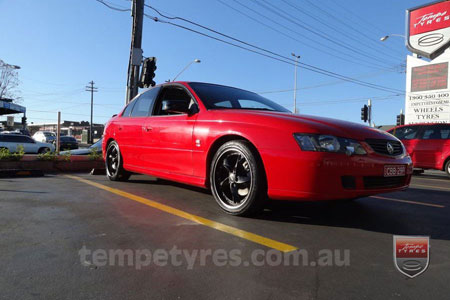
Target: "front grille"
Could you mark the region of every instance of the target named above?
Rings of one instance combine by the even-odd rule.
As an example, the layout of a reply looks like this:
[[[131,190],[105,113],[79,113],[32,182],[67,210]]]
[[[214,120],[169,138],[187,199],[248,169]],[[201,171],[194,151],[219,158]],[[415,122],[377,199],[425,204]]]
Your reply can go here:
[[[385,155],[393,156],[397,156],[403,154],[403,148],[400,142],[398,141],[391,140],[375,139],[366,139],[366,141],[374,151],[374,152]],[[391,153],[389,153],[387,143],[388,145],[388,141],[392,146],[394,151]]]
[[[369,176],[367,176],[363,178],[364,184],[364,188],[367,189],[374,189],[391,188],[400,187],[405,185],[406,180],[406,176],[394,177]]]

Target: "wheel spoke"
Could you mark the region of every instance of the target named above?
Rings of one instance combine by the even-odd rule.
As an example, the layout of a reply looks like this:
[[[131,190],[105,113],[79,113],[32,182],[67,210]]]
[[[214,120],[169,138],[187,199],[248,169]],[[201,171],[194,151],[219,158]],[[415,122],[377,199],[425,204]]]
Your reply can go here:
[[[232,196],[232,201],[235,203],[239,203],[240,199],[239,198],[238,189],[236,185],[237,184],[230,183],[230,188]]]
[[[250,182],[250,177],[248,176],[237,176],[236,184],[245,184]]]
[[[228,162],[227,158],[226,157],[223,161],[223,167],[230,173],[232,172],[231,167]]]
[[[238,157],[236,160],[236,161],[233,171],[236,175],[237,172],[237,169],[239,165],[239,164],[243,158],[243,157],[240,153]]]
[[[224,185],[228,180],[229,182],[229,177],[227,177],[221,181],[220,184],[219,184],[222,189],[223,189]]]

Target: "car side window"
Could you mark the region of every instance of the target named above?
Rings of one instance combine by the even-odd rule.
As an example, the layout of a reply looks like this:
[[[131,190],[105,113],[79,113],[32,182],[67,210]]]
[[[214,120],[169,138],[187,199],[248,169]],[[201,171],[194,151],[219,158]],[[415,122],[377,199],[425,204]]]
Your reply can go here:
[[[126,107],[122,115],[120,116],[125,117],[129,117],[133,108],[133,107],[136,102],[137,101],[133,101],[129,103]]]
[[[25,144],[26,143],[34,143],[35,141],[31,138],[27,136],[23,136]]]
[[[403,127],[395,129],[392,133],[399,139],[402,140],[409,140],[417,138],[420,127],[418,126],[405,126],[407,127]]]
[[[187,113],[188,109],[195,103],[191,96],[181,87],[168,87],[163,90],[156,104],[152,115],[176,115],[183,114]],[[177,112],[171,111],[171,112],[164,110],[163,103],[164,101],[169,102],[179,108],[185,108],[186,111],[181,112]]]
[[[450,137],[450,126],[444,125],[434,125],[436,126],[431,126],[426,128],[423,135],[422,139],[449,139]]]
[[[136,101],[133,108],[131,113],[131,117],[144,117],[149,116],[152,107],[157,96],[159,91],[159,87],[157,87],[149,90],[142,94]]]

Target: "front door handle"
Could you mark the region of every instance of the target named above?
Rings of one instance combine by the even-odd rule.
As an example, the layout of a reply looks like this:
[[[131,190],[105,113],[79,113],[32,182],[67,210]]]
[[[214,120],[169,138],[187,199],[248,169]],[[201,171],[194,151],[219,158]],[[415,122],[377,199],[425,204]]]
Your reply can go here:
[[[144,131],[148,132],[152,130],[152,127],[148,126],[144,126],[142,127]]]

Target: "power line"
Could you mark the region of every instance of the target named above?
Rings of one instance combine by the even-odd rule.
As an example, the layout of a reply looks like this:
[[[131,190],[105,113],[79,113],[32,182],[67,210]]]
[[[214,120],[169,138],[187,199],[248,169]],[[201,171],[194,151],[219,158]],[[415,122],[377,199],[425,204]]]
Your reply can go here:
[[[346,57],[340,56],[335,53],[330,52],[322,49],[314,45],[308,43],[308,39],[301,40],[297,39],[297,38],[261,21],[221,0],[215,0],[223,5],[261,25],[266,27],[282,35],[299,43],[303,46],[305,46],[321,52],[329,55],[332,57],[337,58],[344,61],[361,66],[362,65],[370,68],[381,69],[385,70],[384,66],[383,68],[376,67],[373,63],[366,64],[360,62],[369,62],[358,58],[353,58],[359,61],[349,59]],[[303,35],[273,20],[269,19],[269,21],[294,33],[299,36],[303,36]],[[243,4],[234,0],[234,1],[248,9],[249,9],[260,16],[265,18],[264,16],[255,11]],[[343,52],[332,49],[336,52],[343,53]],[[326,46],[319,42],[316,44]]]
[[[356,54],[373,60],[383,64],[387,64],[381,60],[376,58],[361,51],[355,49],[333,39],[327,35],[310,28],[297,18],[275,6],[265,0],[261,0],[267,4],[266,5],[255,0],[250,0],[253,2],[269,11],[307,31],[324,39],[332,43],[350,51]],[[296,19],[297,21],[293,20]]]
[[[375,34],[379,34],[377,35],[383,36],[386,34],[385,30],[384,30],[372,23],[368,22],[367,18],[365,19],[364,19],[360,16],[349,9],[345,7],[338,3],[340,1],[331,1],[334,5],[349,15],[352,16],[356,17],[358,19],[357,23],[358,23],[360,27],[364,27],[368,30]],[[398,49],[391,46],[389,44],[383,43],[382,45],[387,48],[389,48],[399,54],[404,56],[405,54],[406,53],[401,53]],[[371,28],[369,27],[372,27],[377,30],[380,32],[378,33],[377,33]]]
[[[171,25],[212,39],[256,54],[275,60],[291,65],[294,65],[293,60],[290,58],[271,51],[231,37],[229,37],[236,41],[239,41],[244,44],[270,54],[266,54],[243,46],[218,38],[193,29],[185,26],[168,21],[159,19],[159,18],[145,14],[144,15],[148,18],[153,20],[153,21]],[[307,70],[327,76],[337,78],[341,80],[351,82],[363,86],[375,89],[391,92],[400,91],[396,89],[387,87],[362,81],[343,75],[330,71],[313,66],[305,63],[299,63],[300,67]],[[205,26],[199,24],[197,25],[208,30],[214,32],[223,36],[228,36],[215,30],[209,28]],[[171,18],[176,18],[181,20],[186,19],[177,17],[168,17]],[[196,23],[188,20],[189,23],[194,24],[198,24]],[[278,56],[278,57],[271,56],[273,55]],[[157,12],[161,15],[163,14]]]
[[[264,19],[273,23],[289,31],[294,33],[299,36],[304,38],[305,40],[300,42],[314,49],[317,49],[317,47],[311,46],[305,41],[311,40],[311,38],[303,34],[284,25],[278,22],[256,10],[236,0],[232,0],[236,3],[250,11],[251,11]],[[315,43],[327,49],[330,49],[345,56],[348,56],[348,54],[344,52],[339,49],[331,47],[319,41],[314,40]],[[371,66],[372,67],[377,66],[384,69],[387,67],[359,57],[353,57],[353,59],[356,59],[370,64]],[[332,54],[332,56],[339,57],[342,59],[342,57],[335,55],[337,54]],[[319,51],[327,53],[329,53],[323,50],[319,50]]]
[[[302,87],[296,89],[299,90],[305,90],[310,89],[327,86],[340,84],[345,83],[344,81],[340,80],[336,81],[333,81],[321,83]],[[291,88],[287,89],[275,90],[256,92],[259,94],[273,94],[278,93],[291,92],[295,90]],[[359,78],[364,78],[376,76],[385,73],[389,72],[387,71],[382,71],[378,72],[358,75],[356,76]]]
[[[152,16],[145,14],[145,16],[155,21],[167,24],[187,30],[198,34],[232,46],[240,48],[247,51],[279,61],[291,65],[295,65],[292,59],[288,57],[275,53],[275,55],[279,57],[276,57],[250,49],[240,45],[238,45],[204,33],[169,21],[162,20]],[[356,84],[380,90],[392,92],[395,91],[400,91],[400,90],[362,81],[343,75],[334,72],[319,68],[309,64],[299,62],[300,67],[307,70],[331,77],[337,78],[345,81],[352,82]],[[270,54],[274,53],[274,52],[247,43],[245,44],[250,45],[255,48]]]
[[[120,12],[124,12],[131,11],[131,9],[128,9],[115,7],[103,0],[95,0],[98,2],[113,10],[120,11]]]
[[[372,42],[376,42],[371,39],[367,37],[367,35],[363,32],[359,30],[354,26],[348,24],[337,17],[323,8],[315,4],[311,1],[307,0],[305,0],[309,5],[315,8],[328,16],[353,31],[358,33],[359,34],[363,37]],[[336,2],[338,1],[334,1],[332,2],[343,10],[349,13],[348,9],[344,8],[345,7],[339,6]],[[388,47],[384,43],[383,46]]]
[[[326,27],[340,34],[346,38],[351,40],[355,42],[359,45],[361,45],[361,38],[359,38],[355,36],[348,32],[339,29],[335,26],[330,25],[329,22],[327,22],[316,16],[309,13],[303,9],[296,5],[286,0],[281,0],[285,3],[296,10],[312,19]],[[380,41],[375,41],[369,38],[365,35],[360,34],[361,36],[365,38],[369,41],[374,45],[382,48],[387,46],[383,43],[380,43]],[[383,53],[386,55],[398,61],[398,57],[387,53]],[[373,48],[363,45],[365,49],[375,51]],[[359,33],[361,32],[357,31],[355,32]]]

